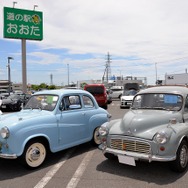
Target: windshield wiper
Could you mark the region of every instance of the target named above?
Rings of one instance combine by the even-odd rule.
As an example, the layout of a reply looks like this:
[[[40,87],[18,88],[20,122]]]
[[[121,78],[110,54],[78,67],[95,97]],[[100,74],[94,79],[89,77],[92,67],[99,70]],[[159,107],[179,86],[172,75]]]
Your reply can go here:
[[[162,107],[153,107],[153,109],[166,110],[168,110],[166,108]]]
[[[131,107],[131,109],[153,109],[150,107]]]
[[[153,109],[166,110],[166,108],[162,107],[150,107],[145,106],[141,107],[132,107],[132,109]]]
[[[26,109],[32,109],[30,110],[36,109],[43,110],[42,107],[43,106],[38,105],[34,107],[30,106],[23,108]]]

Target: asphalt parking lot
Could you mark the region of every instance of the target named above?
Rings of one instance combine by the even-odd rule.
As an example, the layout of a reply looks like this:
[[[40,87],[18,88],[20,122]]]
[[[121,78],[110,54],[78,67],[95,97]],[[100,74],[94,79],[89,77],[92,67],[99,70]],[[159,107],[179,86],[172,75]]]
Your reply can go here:
[[[188,173],[179,174],[170,170],[167,163],[160,163],[154,162],[150,163],[142,162],[138,162],[136,167],[128,166],[117,162],[119,161],[110,161],[105,158],[100,150],[94,147],[89,143],[87,143],[76,147],[50,155],[45,163],[41,168],[34,170],[28,170],[19,164],[18,160],[10,160],[0,159],[0,188],[13,188],[17,187],[32,188],[88,188],[114,188],[119,187],[138,188],[149,187],[156,188],[154,187],[181,188],[185,188],[188,184]],[[112,119],[121,118],[126,113],[128,109],[120,109],[119,105],[120,101],[116,100],[109,105],[108,110],[112,115]]]

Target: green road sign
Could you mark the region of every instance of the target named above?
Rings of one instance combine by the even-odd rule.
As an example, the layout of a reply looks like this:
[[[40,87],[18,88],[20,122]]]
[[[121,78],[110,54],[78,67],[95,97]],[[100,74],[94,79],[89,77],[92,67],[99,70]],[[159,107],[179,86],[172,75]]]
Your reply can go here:
[[[4,7],[4,38],[14,38],[23,39],[38,40],[42,40],[43,38],[43,16],[42,12],[26,10],[22,9],[18,9],[6,7]]]

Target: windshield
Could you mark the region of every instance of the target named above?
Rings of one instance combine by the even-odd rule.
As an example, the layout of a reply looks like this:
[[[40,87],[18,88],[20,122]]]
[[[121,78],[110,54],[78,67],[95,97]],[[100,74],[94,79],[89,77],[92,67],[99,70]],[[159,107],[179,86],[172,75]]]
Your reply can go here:
[[[11,99],[13,100],[14,99],[19,99],[20,98],[19,95],[13,94],[8,97],[6,98]]]
[[[48,95],[44,94],[46,95],[37,95],[31,96],[31,97],[25,106],[24,110],[25,109],[39,109],[44,110],[53,111],[56,105],[58,100],[58,96],[56,95]]]
[[[133,96],[138,92],[135,90],[124,90],[123,95],[126,96]]]
[[[137,95],[134,99],[132,106],[132,108],[137,109],[154,109],[176,111],[180,110],[182,106],[183,100],[182,96],[173,94],[166,94],[160,93],[162,94],[145,94]]]
[[[86,90],[92,94],[94,95],[97,94],[104,94],[104,87],[100,86],[92,86],[90,87],[86,87]]]

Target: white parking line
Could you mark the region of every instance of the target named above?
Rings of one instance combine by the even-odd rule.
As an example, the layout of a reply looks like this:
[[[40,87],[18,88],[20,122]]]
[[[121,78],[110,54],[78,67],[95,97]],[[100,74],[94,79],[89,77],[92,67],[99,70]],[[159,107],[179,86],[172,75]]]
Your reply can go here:
[[[52,167],[46,174],[38,183],[34,188],[42,188],[46,186],[44,185],[48,185],[47,184],[61,167],[67,160],[69,157],[70,159],[70,157],[74,151],[74,149],[73,149],[68,152],[67,153],[64,158],[61,159],[61,162],[59,162]]]
[[[85,170],[93,155],[95,151],[96,150],[91,150],[93,151],[89,151],[82,161],[78,168],[74,174],[72,178],[69,182],[66,188],[76,188],[76,187],[80,180]]]

